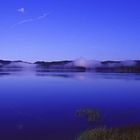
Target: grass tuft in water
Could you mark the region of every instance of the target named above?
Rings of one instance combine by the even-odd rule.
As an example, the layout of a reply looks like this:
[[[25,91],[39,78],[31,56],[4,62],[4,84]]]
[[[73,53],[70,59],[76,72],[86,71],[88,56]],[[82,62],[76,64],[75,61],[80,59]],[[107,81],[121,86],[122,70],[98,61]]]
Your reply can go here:
[[[101,115],[98,110],[94,109],[86,108],[88,109],[81,109],[76,111],[76,116],[79,117],[85,117],[89,123],[94,123],[101,119]]]

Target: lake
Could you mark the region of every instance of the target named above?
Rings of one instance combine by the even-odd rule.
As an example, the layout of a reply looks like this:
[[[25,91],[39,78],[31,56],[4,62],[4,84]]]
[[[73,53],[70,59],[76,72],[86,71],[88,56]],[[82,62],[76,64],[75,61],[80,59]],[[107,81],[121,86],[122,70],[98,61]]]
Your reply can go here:
[[[136,74],[104,73],[79,73],[81,72],[73,73],[65,73],[57,72],[53,73],[41,72],[1,72],[0,75],[0,139],[5,140],[73,140],[82,132],[88,129],[100,126],[112,127],[116,127],[120,126],[140,124],[140,75]],[[100,111],[102,118],[100,121],[94,124],[90,124],[85,117],[78,118],[76,115],[76,111],[80,109],[84,109],[89,108],[95,109]]]

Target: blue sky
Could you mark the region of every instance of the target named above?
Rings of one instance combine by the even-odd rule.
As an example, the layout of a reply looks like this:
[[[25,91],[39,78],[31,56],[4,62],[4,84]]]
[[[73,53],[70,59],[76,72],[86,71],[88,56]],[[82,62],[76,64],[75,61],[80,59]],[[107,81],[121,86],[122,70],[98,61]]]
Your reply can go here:
[[[48,61],[56,60],[75,59],[80,57],[84,57],[88,59],[105,60],[140,59],[140,0],[0,0],[0,59],[20,60],[31,61],[43,60]]]

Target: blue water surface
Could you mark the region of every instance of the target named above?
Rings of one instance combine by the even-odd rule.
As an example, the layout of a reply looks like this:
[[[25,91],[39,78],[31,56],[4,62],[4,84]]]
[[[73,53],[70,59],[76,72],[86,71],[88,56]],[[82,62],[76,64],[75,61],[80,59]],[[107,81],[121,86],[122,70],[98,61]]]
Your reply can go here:
[[[67,73],[27,72],[1,72],[0,75],[0,139],[5,140],[74,140],[83,131],[92,127],[98,126],[115,127],[127,125],[131,125],[140,124],[140,75],[136,74],[94,73],[79,73],[81,72],[73,73]],[[102,119],[99,123],[90,125],[85,118],[77,118],[76,111],[85,108],[90,108],[99,110],[102,116]]]

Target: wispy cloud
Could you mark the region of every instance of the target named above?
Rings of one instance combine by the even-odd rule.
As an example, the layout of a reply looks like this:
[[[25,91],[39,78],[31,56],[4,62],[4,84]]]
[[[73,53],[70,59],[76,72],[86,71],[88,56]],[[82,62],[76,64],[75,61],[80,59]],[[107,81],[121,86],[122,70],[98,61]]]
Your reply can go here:
[[[50,13],[44,13],[43,15],[33,18],[26,19],[22,20],[11,26],[11,28],[15,28],[16,26],[21,25],[27,23],[36,21],[41,20],[46,18]]]
[[[23,14],[24,12],[25,14],[25,8],[20,8],[18,9],[17,10],[17,11]]]

